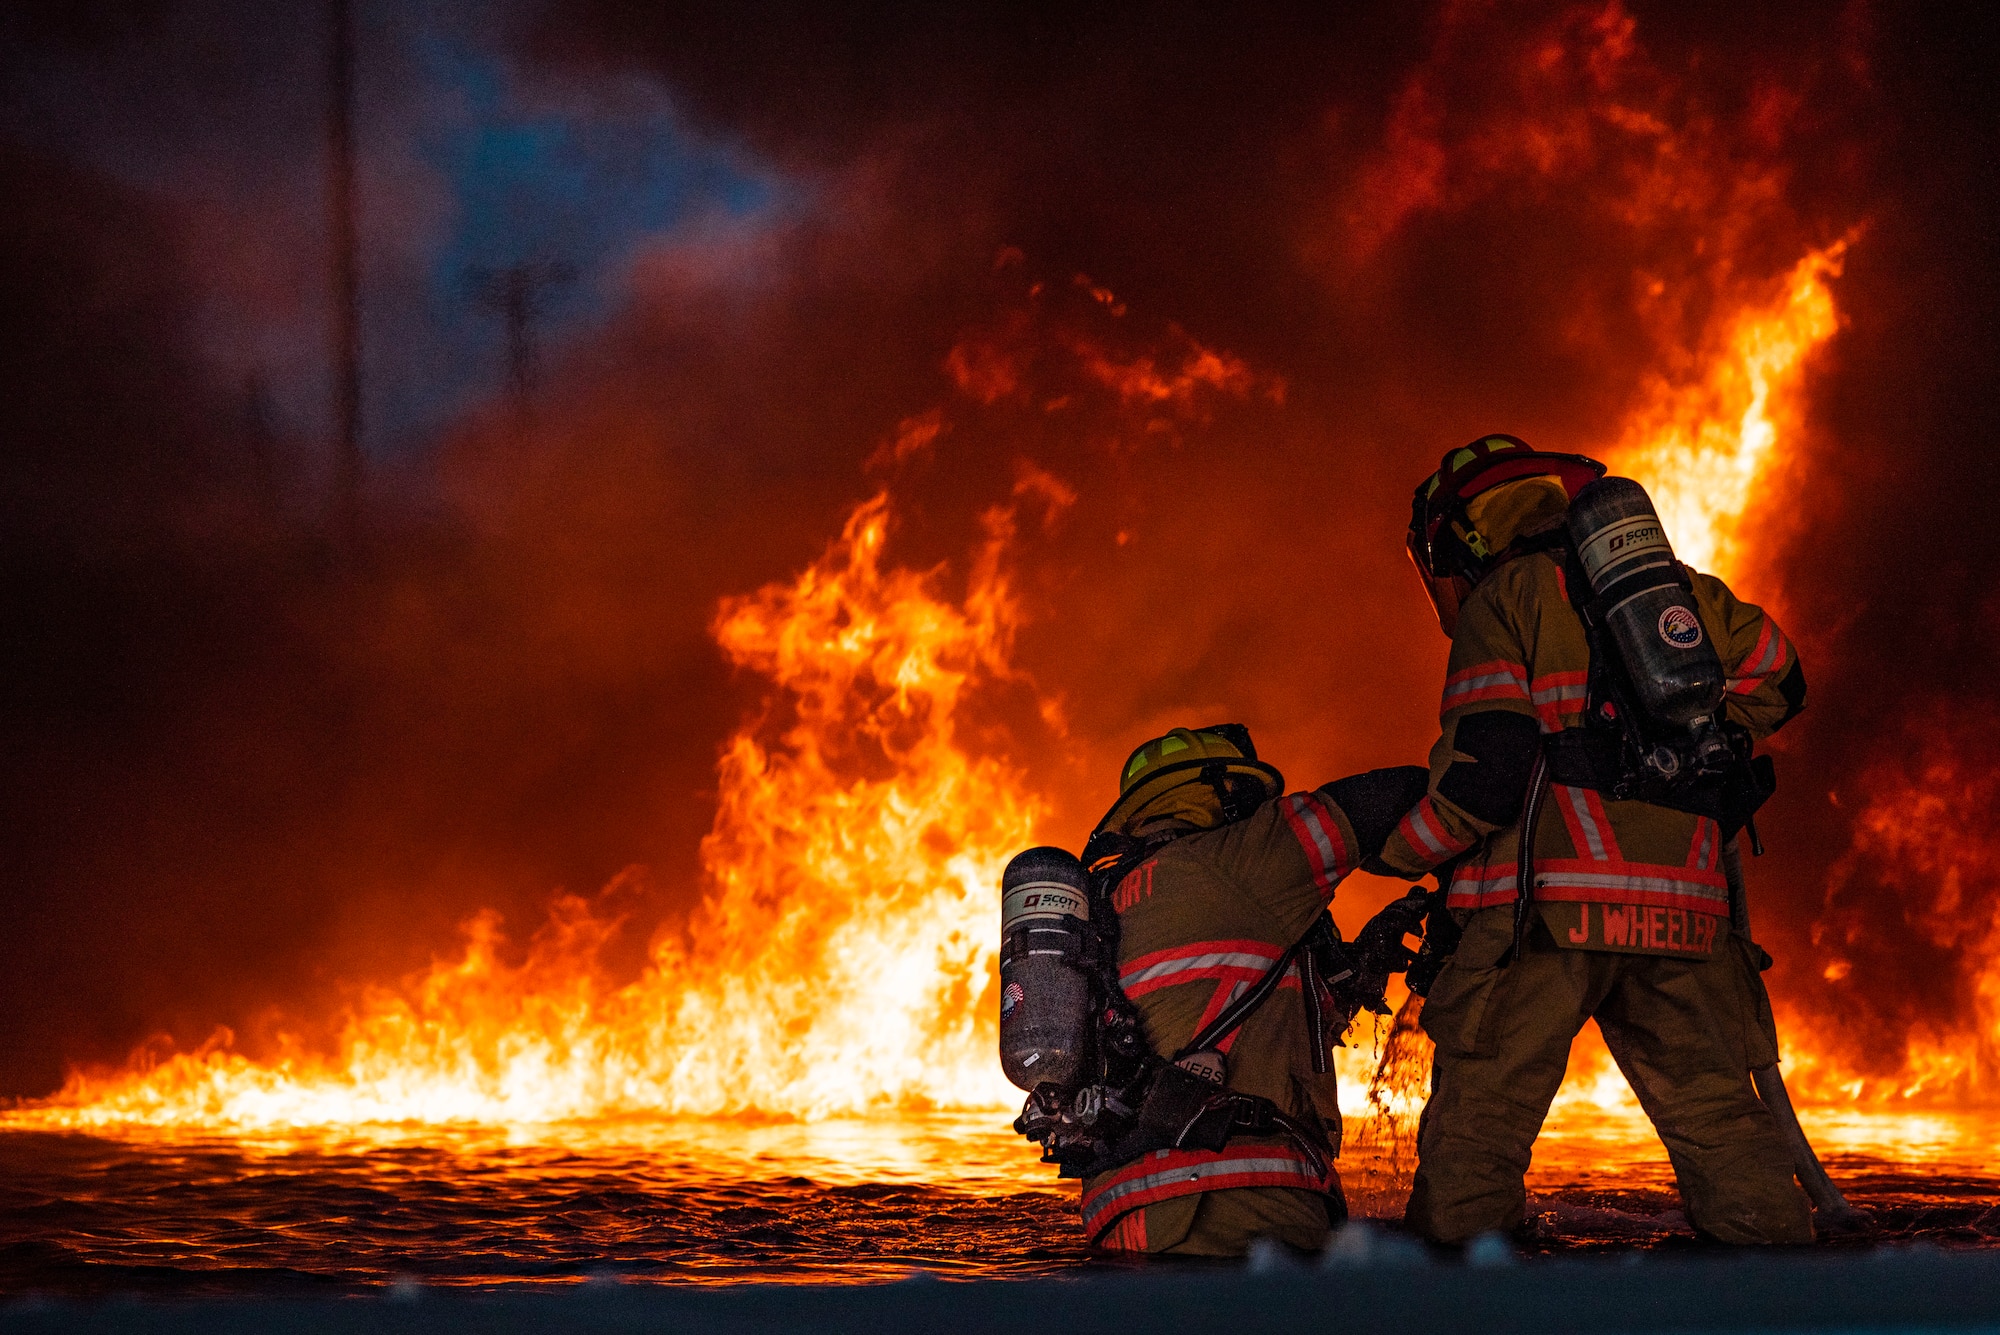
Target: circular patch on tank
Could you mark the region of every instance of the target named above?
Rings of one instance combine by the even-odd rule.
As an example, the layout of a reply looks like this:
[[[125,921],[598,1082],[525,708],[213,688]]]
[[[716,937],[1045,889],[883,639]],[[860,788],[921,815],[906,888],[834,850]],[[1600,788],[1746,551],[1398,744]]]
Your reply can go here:
[[[1691,609],[1682,605],[1669,606],[1661,615],[1658,624],[1658,634],[1668,645],[1683,650],[1695,648],[1703,642],[1703,629],[1696,613]]]
[[[1024,991],[1018,982],[1009,982],[1004,986],[1001,999],[1000,1015],[1004,1020],[1013,1009],[1024,1000]]]

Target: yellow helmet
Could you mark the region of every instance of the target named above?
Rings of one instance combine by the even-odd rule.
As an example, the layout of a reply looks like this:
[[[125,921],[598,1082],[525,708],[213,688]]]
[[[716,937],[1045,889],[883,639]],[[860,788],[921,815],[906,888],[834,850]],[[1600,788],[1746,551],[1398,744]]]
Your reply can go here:
[[[1240,818],[1261,803],[1283,793],[1283,775],[1274,767],[1258,760],[1247,728],[1239,724],[1219,724],[1196,729],[1178,728],[1144,743],[1132,752],[1121,769],[1119,797],[1097,825],[1097,833],[1117,831],[1160,797],[1183,785],[1199,782],[1209,785],[1219,802],[1225,822]]]

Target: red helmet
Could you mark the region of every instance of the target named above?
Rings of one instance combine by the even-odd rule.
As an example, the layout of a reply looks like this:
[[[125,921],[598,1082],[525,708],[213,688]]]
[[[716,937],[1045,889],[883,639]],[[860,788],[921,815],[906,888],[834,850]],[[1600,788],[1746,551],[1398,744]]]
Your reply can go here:
[[[1475,585],[1499,555],[1471,525],[1466,510],[1471,499],[1509,481],[1536,476],[1556,477],[1572,499],[1584,485],[1606,474],[1606,465],[1583,456],[1538,452],[1514,435],[1486,435],[1445,455],[1438,470],[1416,488],[1407,547],[1443,624],[1449,632],[1463,590],[1451,582],[1458,576]]]

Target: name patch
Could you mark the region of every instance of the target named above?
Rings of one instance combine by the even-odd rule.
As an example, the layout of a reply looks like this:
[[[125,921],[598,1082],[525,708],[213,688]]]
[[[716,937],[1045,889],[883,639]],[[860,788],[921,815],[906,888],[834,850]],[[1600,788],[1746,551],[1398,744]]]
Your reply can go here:
[[[1142,864],[1126,874],[1113,891],[1113,905],[1116,912],[1123,914],[1143,899],[1149,899],[1153,892],[1153,873],[1157,863],[1157,858]]]
[[[1714,953],[1723,934],[1723,917],[1691,910],[1655,906],[1585,903],[1545,903],[1540,906],[1545,921],[1560,946],[1577,949],[1592,949],[1705,958]]]

